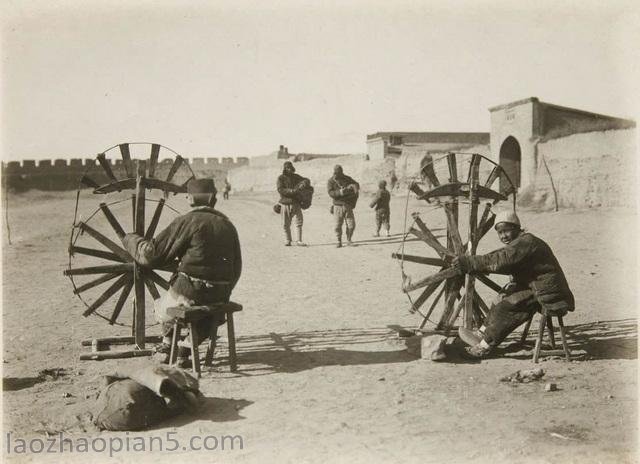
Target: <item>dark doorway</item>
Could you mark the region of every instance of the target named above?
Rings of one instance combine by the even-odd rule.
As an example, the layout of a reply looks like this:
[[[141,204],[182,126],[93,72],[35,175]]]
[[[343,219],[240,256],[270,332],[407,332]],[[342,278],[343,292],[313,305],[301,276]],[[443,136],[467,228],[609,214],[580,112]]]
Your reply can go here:
[[[504,141],[500,149],[499,158],[499,162],[507,175],[515,187],[519,188],[521,184],[521,151],[519,143],[513,136],[509,136]],[[504,176],[501,176],[500,181],[500,190],[503,192],[509,188],[509,183]]]

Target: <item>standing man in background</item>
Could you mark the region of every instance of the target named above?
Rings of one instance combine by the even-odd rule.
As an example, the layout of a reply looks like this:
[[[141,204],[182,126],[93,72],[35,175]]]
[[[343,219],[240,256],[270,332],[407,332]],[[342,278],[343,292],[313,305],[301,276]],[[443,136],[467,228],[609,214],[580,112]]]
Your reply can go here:
[[[283,171],[277,180],[277,190],[280,195],[279,203],[282,205],[280,213],[282,217],[282,221],[285,238],[285,246],[291,246],[292,242],[291,225],[293,221],[296,228],[296,241],[293,243],[298,246],[308,246],[303,241],[302,237],[303,215],[300,203],[301,192],[310,186],[310,180],[295,173],[295,169],[292,162],[288,161],[283,164]]]
[[[334,174],[328,181],[327,187],[329,196],[333,199],[332,211],[335,222],[335,231],[337,239],[337,243],[336,247],[342,247],[342,225],[346,222],[346,230],[347,246],[353,246],[352,238],[356,225],[353,210],[355,208],[359,194],[359,184],[352,178],[344,174],[342,166],[336,165],[334,168]]]

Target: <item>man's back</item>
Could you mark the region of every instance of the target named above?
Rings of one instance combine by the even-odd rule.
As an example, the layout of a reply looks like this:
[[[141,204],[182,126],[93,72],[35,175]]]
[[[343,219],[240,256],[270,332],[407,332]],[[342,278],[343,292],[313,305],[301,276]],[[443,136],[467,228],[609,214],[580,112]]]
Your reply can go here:
[[[177,218],[153,240],[146,240],[133,234],[128,234],[123,241],[127,249],[135,255],[137,261],[144,265],[161,266],[179,260],[178,271],[193,277],[213,281],[227,281],[233,287],[240,276],[242,264],[239,240],[236,229],[226,216],[210,207],[197,207],[188,213]]]

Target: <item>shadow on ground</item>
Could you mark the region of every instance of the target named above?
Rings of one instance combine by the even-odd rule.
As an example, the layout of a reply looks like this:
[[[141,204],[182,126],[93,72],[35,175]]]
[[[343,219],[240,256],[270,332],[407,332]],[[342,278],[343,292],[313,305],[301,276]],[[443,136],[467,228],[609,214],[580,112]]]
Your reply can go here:
[[[299,332],[283,334],[271,333],[267,335],[240,337],[238,358],[241,374],[282,372],[293,373],[324,366],[341,366],[409,362],[417,358],[407,353],[403,344],[398,345],[396,350],[380,350],[380,343],[397,338],[395,332],[386,328],[376,328],[372,329],[345,329]]]
[[[2,383],[3,387],[3,391],[17,391],[28,388],[32,387],[37,384],[45,381],[45,379],[41,377],[4,377]]]
[[[621,319],[623,320],[602,321],[566,326],[567,340],[570,351],[577,353],[586,353],[587,359],[638,359],[638,346],[637,321],[633,319]],[[520,331],[514,332],[505,345],[496,351],[496,355],[505,355],[516,358],[524,358],[531,357],[533,348],[538,331],[532,329],[525,345],[519,345]],[[561,349],[560,335],[557,327],[555,337],[557,349]],[[550,349],[548,335],[543,340],[543,349]]]
[[[162,422],[149,429],[151,430],[169,427],[180,427],[196,421],[225,422],[230,422],[245,419],[240,413],[240,411],[254,402],[243,399],[209,397],[205,397],[199,406],[196,413],[185,413]]]

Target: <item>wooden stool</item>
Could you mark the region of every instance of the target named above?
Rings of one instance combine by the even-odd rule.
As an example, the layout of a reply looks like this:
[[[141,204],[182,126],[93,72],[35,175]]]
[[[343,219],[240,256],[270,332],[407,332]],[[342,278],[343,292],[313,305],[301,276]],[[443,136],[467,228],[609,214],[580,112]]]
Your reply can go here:
[[[173,334],[169,359],[170,366],[176,363],[178,343],[181,327],[189,327],[189,339],[191,347],[192,357],[192,369],[194,373],[199,378],[201,373],[198,346],[194,339],[194,323],[206,316],[218,313],[223,313],[226,317],[230,371],[235,372],[237,369],[236,346],[233,312],[242,311],[242,305],[232,302],[226,303],[217,303],[208,305],[190,306],[181,306],[171,307],[167,309],[167,313],[174,318]],[[215,321],[211,326],[210,331],[210,338],[204,364],[207,366],[211,365],[216,344],[216,337],[218,325]]]
[[[533,356],[533,362],[537,363],[540,354],[543,336],[544,336],[545,327],[548,329],[549,339],[551,347],[554,351],[556,347],[554,335],[554,329],[552,315],[547,314],[546,309],[542,309],[539,325]],[[561,315],[555,315],[560,329],[561,339],[566,362],[570,360],[570,353],[566,339],[566,335],[562,317]],[[527,322],[523,331],[520,342],[522,345],[526,341],[527,335],[535,313],[533,313]]]

